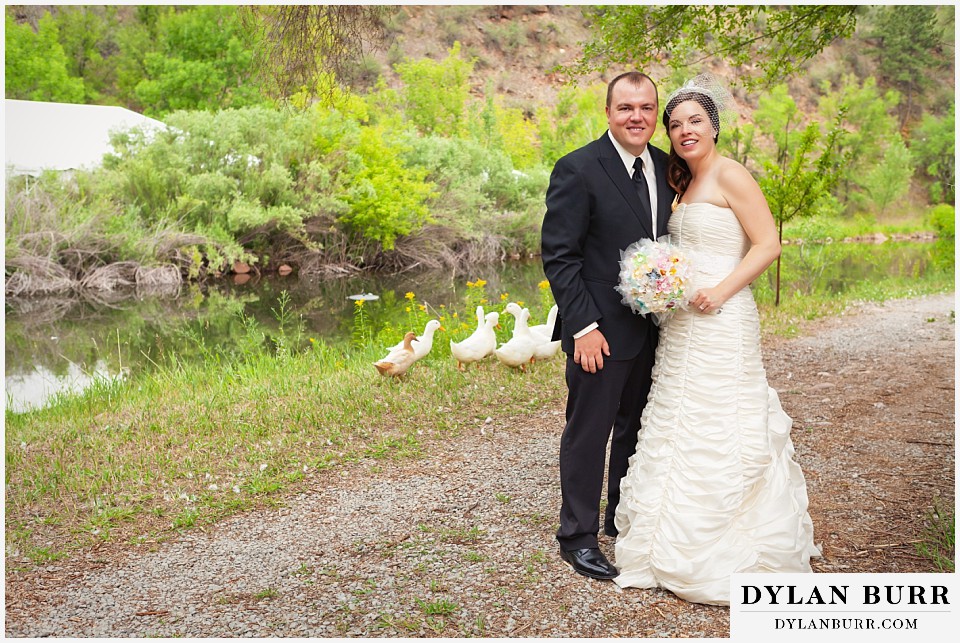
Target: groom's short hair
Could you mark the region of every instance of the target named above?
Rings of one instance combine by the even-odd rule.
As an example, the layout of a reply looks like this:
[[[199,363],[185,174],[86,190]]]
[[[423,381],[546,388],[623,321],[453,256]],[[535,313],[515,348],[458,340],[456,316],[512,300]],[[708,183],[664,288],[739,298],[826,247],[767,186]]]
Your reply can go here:
[[[631,71],[622,73],[609,82],[607,89],[606,102],[606,106],[610,108],[612,97],[612,93],[615,86],[621,80],[628,82],[635,86],[641,86],[645,80],[654,86],[655,93],[658,97],[656,83],[647,74],[637,71]]]

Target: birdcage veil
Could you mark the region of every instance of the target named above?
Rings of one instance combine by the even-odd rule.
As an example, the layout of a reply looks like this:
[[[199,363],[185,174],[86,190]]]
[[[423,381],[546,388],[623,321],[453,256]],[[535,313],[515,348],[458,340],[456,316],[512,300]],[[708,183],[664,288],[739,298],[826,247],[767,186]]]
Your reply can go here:
[[[689,100],[695,100],[703,106],[711,122],[718,134],[724,128],[732,126],[736,123],[736,113],[734,112],[732,95],[716,77],[708,73],[702,73],[689,80],[683,85],[672,92],[667,98],[663,118],[664,126],[669,122],[670,115],[676,106]]]

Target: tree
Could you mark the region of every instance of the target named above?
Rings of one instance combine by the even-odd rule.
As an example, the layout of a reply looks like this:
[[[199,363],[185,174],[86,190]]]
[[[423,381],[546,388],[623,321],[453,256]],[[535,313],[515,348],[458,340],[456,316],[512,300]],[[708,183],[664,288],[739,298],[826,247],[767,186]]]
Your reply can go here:
[[[808,125],[797,138],[795,128],[788,127],[794,116],[789,104],[783,109],[773,110],[773,114],[783,116],[788,125],[784,127],[783,148],[778,148],[774,161],[769,160],[764,163],[764,172],[759,181],[777,225],[779,237],[782,243],[784,224],[796,218],[811,216],[819,211],[822,203],[830,197],[830,192],[835,184],[845,157],[837,153],[845,132],[842,126],[846,110],[845,106],[840,106],[832,127],[821,144],[820,127],[815,122]],[[777,257],[775,306],[780,304],[781,257]]]
[[[784,83],[774,87],[759,98],[757,108],[754,113],[754,120],[758,128],[773,138],[775,145],[774,163],[779,166],[785,166],[796,145],[795,134],[801,123],[801,114],[794,100],[789,93],[788,88]]]
[[[68,71],[70,75],[84,80],[86,93],[85,102],[94,103],[113,90],[115,72],[114,74],[112,55],[118,52],[118,47],[113,38],[118,25],[117,16],[117,8],[113,6],[63,6],[57,8],[54,15],[59,31],[59,40],[63,47],[68,59]]]
[[[914,154],[919,166],[933,181],[930,190],[930,199],[935,202],[955,203],[955,107],[952,103],[947,113],[940,118],[930,114],[924,115],[919,126],[914,131],[911,140],[911,150]]]
[[[567,71],[580,74],[607,70],[611,64],[648,68],[654,63],[664,63],[673,69],[692,69],[697,72],[708,59],[724,58],[745,73],[741,80],[747,85],[772,85],[799,70],[801,65],[835,40],[852,34],[857,20],[858,8],[853,6],[794,5],[782,6],[672,5],[622,5],[596,8],[594,16],[593,39],[585,44],[582,58]],[[761,74],[746,69],[754,64]],[[674,54],[679,51],[687,53],[680,56]]]
[[[935,53],[941,44],[935,7],[920,5],[896,5],[882,8],[874,35],[878,38],[879,42],[875,50],[879,58],[879,73],[882,78],[900,91],[904,99],[899,110],[901,129],[917,110],[916,102],[921,94],[931,86],[930,70],[938,66],[939,61]]]
[[[82,102],[84,97],[84,83],[82,79],[71,77],[68,72],[68,59],[58,40],[58,29],[55,21],[48,12],[39,19],[36,33],[29,24],[19,24],[8,12],[5,16],[5,98],[73,103]]]
[[[879,210],[879,215],[883,214],[888,206],[902,196],[908,191],[914,172],[914,162],[910,151],[906,146],[898,133],[885,151],[882,161],[874,165],[860,181],[862,186],[870,199]]]
[[[821,87],[822,94],[819,100],[819,111],[824,121],[832,120],[843,105],[847,108],[844,126],[847,132],[838,153],[848,155],[849,162],[843,165],[836,189],[838,197],[845,203],[850,197],[850,191],[858,177],[863,177],[872,167],[881,162],[885,149],[895,137],[899,137],[897,119],[890,114],[900,101],[900,94],[893,90],[883,92],[879,89],[875,78],[869,77],[860,82],[855,75],[851,74],[844,77],[837,88],[831,88],[827,80]]]
[[[154,50],[143,56],[143,78],[134,88],[135,95],[147,113],[162,113],[180,109],[196,109],[211,110],[259,105],[266,102],[256,81],[252,54],[246,46],[236,6],[197,6],[181,12],[170,7],[158,16],[155,27],[157,36]]]
[[[299,5],[243,6],[241,16],[255,50],[255,64],[264,81],[264,87],[277,99],[302,91],[313,92],[316,88],[316,78],[325,72],[345,84],[353,69],[368,49],[378,45],[384,36],[383,19],[392,8],[388,6],[364,5],[350,5],[303,4]],[[332,85],[321,86],[328,90]]]

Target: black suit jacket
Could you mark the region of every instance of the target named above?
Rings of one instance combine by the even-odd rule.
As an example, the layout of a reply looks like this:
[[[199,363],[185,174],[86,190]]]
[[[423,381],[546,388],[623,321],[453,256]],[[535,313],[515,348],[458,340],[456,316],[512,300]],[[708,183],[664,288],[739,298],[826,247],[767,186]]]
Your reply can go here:
[[[648,144],[655,168],[658,202],[658,231],[650,230],[649,204],[642,205],[629,174],[608,135],[604,133],[601,138],[560,158],[553,169],[546,197],[546,212],[543,223],[541,248],[545,274],[550,283],[559,311],[554,337],[560,336],[563,350],[571,355],[574,349],[573,334],[596,321],[610,346],[610,360],[632,359],[649,346],[648,335],[652,319],[635,314],[622,302],[622,296],[614,289],[618,282],[621,253],[628,245],[643,238],[656,238],[667,233],[667,223],[675,193],[666,181],[667,153]]]

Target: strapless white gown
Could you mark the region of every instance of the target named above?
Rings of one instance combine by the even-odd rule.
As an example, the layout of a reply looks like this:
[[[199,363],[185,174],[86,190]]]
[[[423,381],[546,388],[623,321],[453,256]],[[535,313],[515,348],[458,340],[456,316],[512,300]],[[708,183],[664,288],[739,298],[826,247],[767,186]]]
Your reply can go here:
[[[814,543],[805,482],[789,434],[793,422],[783,410],[776,392],[768,386],[761,358],[759,316],[750,288],[745,288],[723,304],[720,315],[680,310],[662,324],[650,394],[643,414],[637,450],[621,483],[621,497],[614,520],[619,533],[615,546],[615,563],[621,574],[613,580],[621,587],[663,588],[690,602],[729,605],[729,577],[736,572],[811,572],[810,557],[821,555]],[[670,238],[690,255],[696,272],[692,290],[715,285],[729,273],[749,248],[749,240],[732,210],[705,203],[681,204],[669,221]]]

